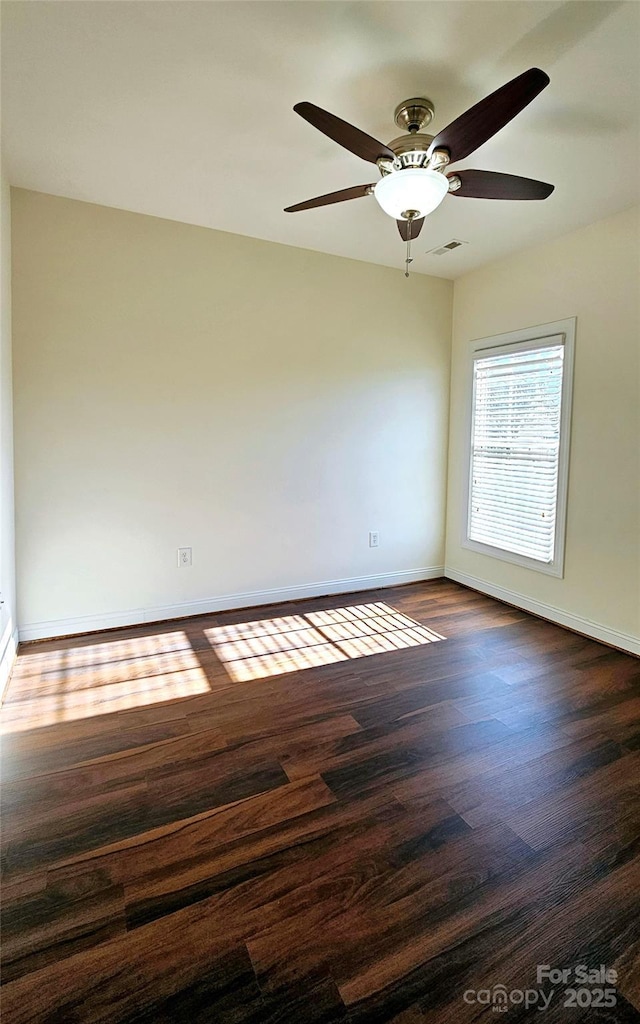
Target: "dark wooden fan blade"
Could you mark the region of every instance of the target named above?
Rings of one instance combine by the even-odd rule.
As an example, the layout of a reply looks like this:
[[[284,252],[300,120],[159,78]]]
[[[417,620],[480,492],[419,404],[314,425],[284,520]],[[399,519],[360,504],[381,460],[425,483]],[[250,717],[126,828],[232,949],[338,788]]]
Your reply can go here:
[[[376,163],[379,158],[384,157],[394,160],[396,156],[391,149],[350,124],[327,111],[309,102],[300,102],[293,107],[294,111],[334,141],[359,157],[371,163]]]
[[[480,170],[462,170],[448,177],[458,177],[462,183],[460,188],[453,191],[452,195],[461,197],[504,200],[544,200],[554,191],[554,186],[550,184],[536,180],[514,175]]]
[[[316,197],[284,209],[284,212],[296,212],[341,202],[366,196],[371,193],[374,186],[371,184],[367,184],[352,187]]]
[[[397,220],[397,224],[400,235],[405,243],[408,239],[409,233],[409,229],[411,229],[411,238],[412,240],[418,237],[424,223],[425,217],[411,221],[401,220]]]
[[[429,156],[437,149],[446,149],[449,153],[451,162],[457,162],[472,153],[495,134],[527,106],[549,83],[549,77],[540,69],[532,68],[512,80],[482,100],[464,113],[435,136],[429,148]]]

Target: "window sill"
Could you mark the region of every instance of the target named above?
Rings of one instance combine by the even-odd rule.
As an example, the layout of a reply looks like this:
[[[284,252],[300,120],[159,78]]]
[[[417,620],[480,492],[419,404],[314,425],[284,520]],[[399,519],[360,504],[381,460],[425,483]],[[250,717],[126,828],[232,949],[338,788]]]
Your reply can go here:
[[[520,566],[540,573],[558,578],[564,578],[564,566],[557,561],[550,563],[543,563],[532,558],[469,539],[466,537],[462,539],[462,547],[484,555],[488,557]]]

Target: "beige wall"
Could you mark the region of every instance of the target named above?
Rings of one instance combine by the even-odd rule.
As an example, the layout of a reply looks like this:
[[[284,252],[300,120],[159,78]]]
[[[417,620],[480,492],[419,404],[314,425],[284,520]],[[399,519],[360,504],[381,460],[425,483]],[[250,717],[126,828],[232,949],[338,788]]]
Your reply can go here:
[[[28,637],[260,601],[287,587],[295,595],[359,585],[437,573],[443,562],[451,283],[321,254],[15,189],[13,193],[14,343],[17,543],[20,626]],[[640,537],[638,211],[634,209],[463,277],[455,283],[446,560],[448,575],[640,653]],[[464,365],[469,340],[577,315],[577,330],[565,576],[559,580],[463,549],[460,544],[466,381]],[[7,373],[10,351],[3,345],[3,466],[8,467]],[[7,469],[3,477],[3,559],[10,525]],[[176,568],[176,547],[193,546],[193,568]],[[380,530],[381,548],[368,549],[368,530]]]
[[[443,566],[452,283],[417,275],[406,281],[401,271],[21,190],[13,190],[14,332],[17,554],[21,635],[27,637],[202,610],[238,593],[245,605],[255,592],[308,585],[311,594],[319,582],[404,573]],[[176,568],[176,547],[193,547],[193,568]],[[380,548],[368,548],[368,530],[380,530]]]
[[[0,604],[0,696],[8,677],[15,653],[17,637],[15,572],[13,427],[12,408],[12,353],[11,330],[11,217],[9,184],[2,172],[1,176],[0,210],[0,588],[2,604]]]
[[[492,593],[640,653],[640,398],[639,213],[635,208],[465,276],[455,282],[452,366],[446,562],[448,574],[473,585],[480,583]],[[468,384],[465,357],[471,340],[571,317],[577,315],[577,326],[565,568],[565,579],[556,579],[461,548],[465,405]]]

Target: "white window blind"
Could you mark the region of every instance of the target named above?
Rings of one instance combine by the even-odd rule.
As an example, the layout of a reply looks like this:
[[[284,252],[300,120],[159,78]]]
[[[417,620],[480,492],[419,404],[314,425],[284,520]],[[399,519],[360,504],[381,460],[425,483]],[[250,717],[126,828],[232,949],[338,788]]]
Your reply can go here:
[[[564,345],[561,338],[552,345],[547,337],[545,343],[523,346],[496,354],[478,355],[473,360],[474,374],[468,533],[469,540],[547,564],[554,560],[563,383]]]

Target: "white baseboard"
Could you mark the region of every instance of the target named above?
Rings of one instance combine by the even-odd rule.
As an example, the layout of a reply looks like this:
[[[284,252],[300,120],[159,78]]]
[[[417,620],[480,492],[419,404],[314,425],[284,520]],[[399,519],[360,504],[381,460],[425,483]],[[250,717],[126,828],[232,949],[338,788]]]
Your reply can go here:
[[[526,596],[477,578],[449,567],[445,567],[444,576],[449,579],[529,612],[592,638],[640,657],[640,638],[610,628],[583,617],[569,613],[563,610],[532,599]]]
[[[376,589],[442,577],[444,572],[444,566],[435,566],[373,575],[296,585],[288,587],[218,596],[191,602],[64,619],[25,623],[19,627],[19,637],[21,642],[77,634],[234,609],[278,603],[301,599]]]
[[[0,704],[4,698],[15,660],[18,646],[18,628],[13,626],[13,622],[10,619],[0,640]]]

